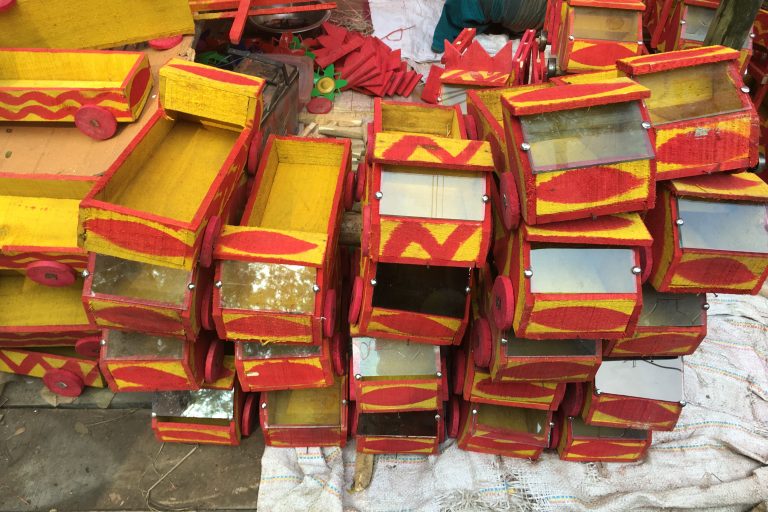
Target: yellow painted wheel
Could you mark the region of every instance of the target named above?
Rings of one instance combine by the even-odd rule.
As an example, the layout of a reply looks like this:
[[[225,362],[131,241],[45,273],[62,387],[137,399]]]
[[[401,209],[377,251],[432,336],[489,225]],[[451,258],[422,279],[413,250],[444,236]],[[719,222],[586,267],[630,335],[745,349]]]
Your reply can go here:
[[[332,93],[336,86],[336,83],[334,79],[330,77],[322,77],[317,81],[316,86],[317,90],[322,94],[328,94]]]

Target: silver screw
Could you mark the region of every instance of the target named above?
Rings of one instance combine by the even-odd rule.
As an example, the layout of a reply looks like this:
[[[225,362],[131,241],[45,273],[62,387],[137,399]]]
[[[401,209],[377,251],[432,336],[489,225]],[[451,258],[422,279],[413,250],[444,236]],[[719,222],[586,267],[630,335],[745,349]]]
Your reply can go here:
[[[639,267],[636,266],[632,267],[632,273],[636,275],[639,275],[642,271],[643,270]]]
[[[681,407],[685,407],[687,404],[688,403],[684,400],[682,400],[678,403],[680,403]]]
[[[750,33],[749,36],[752,40],[753,39],[757,36],[753,33]]]
[[[195,285],[193,283],[189,283],[191,284],[187,284],[189,285],[187,286],[189,290],[193,290],[195,289]]]
[[[473,415],[477,415],[478,414],[478,410],[477,409],[473,409],[472,412]]]
[[[346,405],[347,404],[347,400],[345,399],[342,400],[342,405]]]
[[[550,427],[554,427],[555,425],[555,423],[553,422],[551,422],[549,423]]]
[[[641,124],[642,128],[646,129],[647,130],[651,128],[651,123],[647,121],[643,121]]]
[[[569,35],[569,40],[573,41],[575,38],[573,35]]]
[[[151,412],[151,417],[156,417],[157,415],[157,413],[155,412]]]
[[[524,277],[529,278],[531,278],[533,275],[533,273],[531,269],[525,269],[523,273],[524,273]]]
[[[354,376],[356,380],[360,380],[362,378],[361,374],[357,373],[359,374],[355,374]]]
[[[465,289],[465,293],[469,294],[471,291],[471,289],[468,285]]]
[[[316,293],[320,291],[320,287],[316,284],[315,283],[312,287],[313,291]]]
[[[685,20],[681,20],[680,23],[681,25],[685,25],[686,23],[686,21]]]
[[[440,420],[441,416],[438,414],[435,415],[435,420],[438,421]]]
[[[436,374],[436,377],[440,378],[442,377],[442,373],[438,371]]]
[[[531,147],[529,143],[525,142],[523,142],[522,144],[521,142],[520,148],[524,151],[529,151]]]
[[[383,193],[381,191],[377,191],[375,194],[376,199],[380,199],[379,200],[383,198]]]
[[[99,341],[101,346],[105,346],[106,345],[106,341],[107,340],[103,339]]]
[[[602,393],[602,391],[601,390],[596,388],[595,390],[595,394],[597,395],[601,395]]]
[[[483,203],[487,203],[489,200],[489,196],[484,194],[482,197],[482,199]]]
[[[90,274],[91,273],[87,270],[83,270],[81,274],[83,278],[87,278]]]
[[[267,407],[267,404],[264,402],[261,403],[261,408],[264,409],[268,408]]]
[[[223,285],[222,281],[220,280],[219,280],[214,283],[214,285],[215,287],[221,289]]]
[[[680,218],[676,220],[676,225],[681,226],[684,224],[684,220]]]
[[[742,86],[740,90],[744,93],[748,93],[750,92],[750,88],[747,86]]]
[[[706,302],[702,306],[704,310],[709,310],[710,308],[710,304]]]
[[[640,40],[638,41],[637,42],[638,45],[642,45],[645,43],[641,40]]]
[[[508,343],[508,339],[507,339],[503,337],[500,340],[501,344],[506,344]]]
[[[376,279],[371,279],[370,282],[371,286],[375,286],[374,287],[378,284],[377,283]]]

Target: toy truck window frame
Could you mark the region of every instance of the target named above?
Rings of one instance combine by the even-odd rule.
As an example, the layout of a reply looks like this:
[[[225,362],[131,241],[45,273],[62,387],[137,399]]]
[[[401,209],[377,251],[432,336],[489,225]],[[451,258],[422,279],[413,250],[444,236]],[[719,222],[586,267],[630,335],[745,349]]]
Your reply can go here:
[[[394,340],[378,337],[369,337],[359,336],[352,339],[353,347],[353,364],[352,369],[356,379],[359,374],[360,380],[369,381],[390,381],[394,383],[399,380],[431,380],[438,379],[437,374],[443,372],[440,349],[436,346],[418,343],[410,343],[399,340]],[[428,359],[433,363],[428,372],[414,373],[408,369],[393,373],[389,371],[374,373],[365,367],[363,360],[373,353],[386,352],[398,349],[400,347],[407,347],[414,352],[421,352],[425,353],[412,356],[422,359],[425,365]],[[386,363],[386,353],[384,359],[377,355],[377,359],[381,365],[382,360]],[[402,368],[398,363],[397,370]]]
[[[753,254],[768,255],[768,243],[763,244],[763,250],[758,250],[757,245],[749,245],[760,240],[767,243],[768,237],[765,232],[768,227],[768,200],[761,202],[754,202],[718,200],[682,195],[677,195],[672,197],[673,203],[673,216],[683,222],[676,222],[676,230],[680,248],[700,251],[715,252],[735,252],[743,254]],[[729,209],[726,211],[709,213],[704,212],[707,217],[711,217],[709,222],[726,220],[735,224],[718,227],[715,223],[705,227],[701,221],[693,221],[697,215],[690,211],[686,211],[682,206],[688,205],[693,206],[697,204],[710,208]],[[740,236],[740,243],[745,245],[737,245],[733,239],[727,234],[742,231],[742,226],[748,226],[755,231],[749,234]],[[688,245],[686,239],[694,238],[697,234],[704,243]],[[726,245],[714,246],[708,242],[719,240],[724,239]],[[740,218],[736,217],[740,212],[743,216]],[[744,215],[748,210],[751,215]],[[752,225],[757,218],[758,223]]]
[[[642,21],[641,11],[636,9],[625,9],[608,7],[600,2],[593,2],[597,5],[591,6],[582,2],[569,2],[571,8],[568,22],[570,30],[570,34],[576,39],[586,41],[592,40],[602,42],[631,43],[636,43],[642,40],[642,32],[640,28]],[[579,30],[579,16],[588,15],[590,11],[596,11],[592,13],[595,17],[605,14],[612,14],[626,17],[622,24],[630,23],[634,23],[634,32],[628,31],[626,37],[621,39],[602,37],[594,37],[594,32],[590,33],[591,28],[586,30],[582,35]],[[607,25],[608,17],[604,16]]]

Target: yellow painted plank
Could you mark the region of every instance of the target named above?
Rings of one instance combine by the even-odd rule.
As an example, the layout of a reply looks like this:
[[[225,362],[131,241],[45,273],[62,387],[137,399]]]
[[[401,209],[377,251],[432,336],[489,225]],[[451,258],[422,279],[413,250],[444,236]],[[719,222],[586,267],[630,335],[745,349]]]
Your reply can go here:
[[[88,321],[81,301],[82,281],[67,287],[49,287],[37,284],[21,275],[16,273],[0,274],[0,302],[3,306],[0,310],[0,326],[60,326],[87,325]]]
[[[79,199],[56,199],[41,197],[21,197],[1,195],[0,200],[0,248],[10,246],[22,246],[77,247],[77,232]]]

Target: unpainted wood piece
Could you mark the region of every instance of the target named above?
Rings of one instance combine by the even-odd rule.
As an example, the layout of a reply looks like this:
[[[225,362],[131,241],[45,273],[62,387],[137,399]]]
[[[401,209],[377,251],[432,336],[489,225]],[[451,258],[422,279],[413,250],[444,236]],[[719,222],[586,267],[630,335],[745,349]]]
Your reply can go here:
[[[743,47],[744,42],[750,33],[762,3],[762,0],[721,0],[703,43],[704,46],[715,45],[723,45],[739,50]]]

